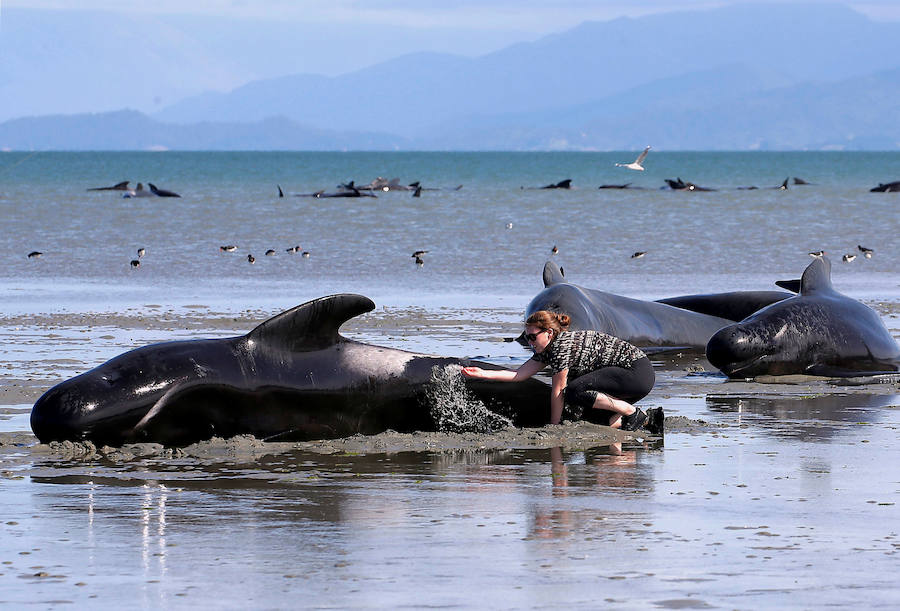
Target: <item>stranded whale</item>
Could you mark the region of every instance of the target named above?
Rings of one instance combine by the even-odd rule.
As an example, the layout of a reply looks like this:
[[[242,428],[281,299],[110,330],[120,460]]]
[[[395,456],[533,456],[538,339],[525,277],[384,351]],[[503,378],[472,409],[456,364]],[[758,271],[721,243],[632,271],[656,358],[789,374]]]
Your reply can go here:
[[[817,257],[805,270],[800,281],[799,294],[766,307],[738,323],[725,327],[712,336],[706,348],[706,356],[710,363],[732,378],[748,378],[764,375],[802,374],[835,377],[845,377],[898,371],[900,364],[900,349],[877,313],[867,306],[834,290],[831,280],[831,263],[826,257]]]
[[[678,296],[652,301],[645,301],[569,284],[565,278],[561,268],[551,261],[546,262],[543,272],[544,291],[538,294],[526,308],[525,317],[538,310],[547,309],[566,313],[572,317],[572,330],[587,329],[598,330],[624,339],[643,348],[687,347],[705,349],[708,341],[716,331],[748,316],[762,308],[791,297],[792,293],[781,291],[742,291]],[[799,287],[799,281],[784,281],[783,286],[789,290],[795,284]]]
[[[97,367],[51,388],[34,404],[30,426],[40,441],[83,440],[116,445],[131,441],[149,441],[172,445],[186,444],[215,435],[225,437],[246,434],[282,440],[319,439],[380,432],[390,428],[399,431],[434,430],[435,425],[425,398],[435,365],[470,364],[467,360],[424,355],[361,343],[343,338],[337,331],[349,319],[375,309],[373,301],[361,295],[343,294],[313,300],[268,319],[244,336],[221,339],[184,340],[154,344],[126,352]],[[550,386],[540,380],[532,379],[518,384],[467,381],[466,387],[489,408],[511,418],[516,426],[538,426],[547,422]],[[494,364],[472,362],[483,368],[498,369]]]
[[[564,277],[560,268],[549,260],[545,265],[543,275],[545,289],[535,296],[526,308],[525,317],[540,309],[567,313],[571,317],[570,329],[575,330],[591,329],[601,331],[628,341],[641,347],[689,347],[702,349],[717,330],[732,323],[729,319],[696,312],[666,304],[630,298],[569,283]]]

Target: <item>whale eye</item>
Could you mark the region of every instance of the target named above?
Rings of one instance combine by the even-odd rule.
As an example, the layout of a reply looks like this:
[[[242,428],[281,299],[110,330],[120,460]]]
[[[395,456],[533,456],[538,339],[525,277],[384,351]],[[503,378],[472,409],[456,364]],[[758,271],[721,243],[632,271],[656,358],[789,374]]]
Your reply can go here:
[[[110,372],[112,373],[105,374],[101,376],[101,379],[105,381],[110,386],[114,385],[120,378],[120,374],[117,372]]]

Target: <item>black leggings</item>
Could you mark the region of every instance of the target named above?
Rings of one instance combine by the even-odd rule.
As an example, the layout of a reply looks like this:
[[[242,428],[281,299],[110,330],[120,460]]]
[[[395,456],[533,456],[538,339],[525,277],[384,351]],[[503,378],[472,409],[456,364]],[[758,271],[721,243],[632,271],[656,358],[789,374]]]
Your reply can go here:
[[[634,362],[629,369],[615,366],[604,367],[569,381],[564,395],[565,401],[564,415],[577,420],[583,418],[597,423],[607,424],[613,412],[606,410],[596,410],[592,408],[599,392],[632,404],[647,396],[652,389],[655,381],[655,374],[649,358],[644,357]]]

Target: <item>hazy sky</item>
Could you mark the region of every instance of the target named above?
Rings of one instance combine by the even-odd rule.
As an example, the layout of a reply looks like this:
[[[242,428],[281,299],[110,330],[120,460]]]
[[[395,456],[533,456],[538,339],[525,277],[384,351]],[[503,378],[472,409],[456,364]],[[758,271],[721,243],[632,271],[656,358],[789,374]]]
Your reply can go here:
[[[397,25],[409,27],[459,27],[522,31],[523,35],[545,34],[563,30],[587,20],[607,20],[623,16],[632,17],[654,13],[690,9],[702,9],[740,3],[733,0],[716,1],[708,0],[383,0],[189,0],[77,0],[2,0],[2,6],[28,8],[48,8],[70,10],[106,10],[138,13],[211,15],[233,17],[251,17],[312,24],[317,23],[382,26]],[[900,20],[900,3],[896,0],[849,0],[838,3],[850,6],[874,19]],[[792,0],[796,3],[811,0]],[[773,2],[788,0],[767,0]]]
[[[413,52],[450,53],[474,58],[523,42],[566,31],[586,21],[608,21],[619,17],[639,17],[655,13],[707,10],[740,3],[737,0],[0,0],[0,119],[53,113],[100,112],[129,107],[151,113],[186,97],[210,91],[226,92],[252,81],[302,73],[331,77],[346,74]],[[848,0],[842,3],[876,20],[900,21],[900,0]],[[15,18],[11,9],[47,9],[54,12],[42,15],[28,10],[19,11]],[[793,3],[822,4],[822,0],[793,0]],[[787,3],[788,0],[768,0],[770,3]],[[109,78],[109,75],[126,75],[126,78]]]

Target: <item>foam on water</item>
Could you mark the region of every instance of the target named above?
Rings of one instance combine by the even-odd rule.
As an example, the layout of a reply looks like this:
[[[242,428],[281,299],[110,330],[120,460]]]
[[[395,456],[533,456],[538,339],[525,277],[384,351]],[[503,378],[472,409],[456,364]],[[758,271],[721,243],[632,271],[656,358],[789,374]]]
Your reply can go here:
[[[467,432],[490,433],[512,426],[512,420],[491,411],[466,388],[459,365],[433,366],[431,381],[426,385],[425,396],[438,431],[460,433]]]

